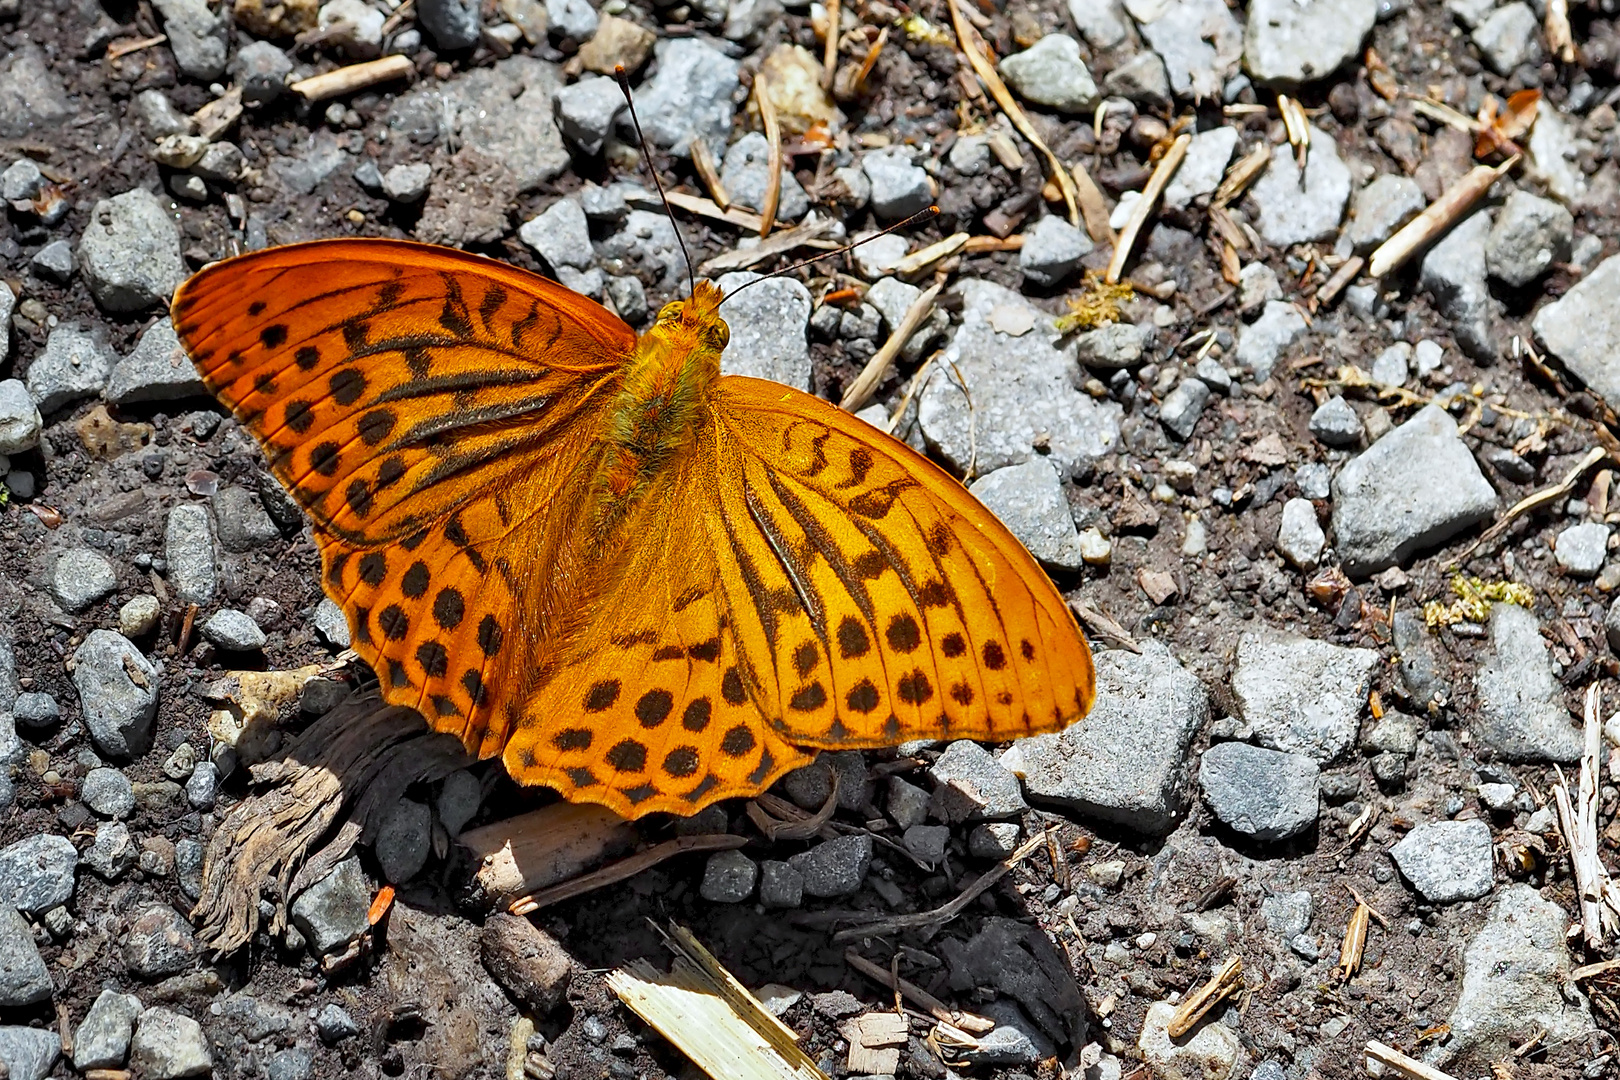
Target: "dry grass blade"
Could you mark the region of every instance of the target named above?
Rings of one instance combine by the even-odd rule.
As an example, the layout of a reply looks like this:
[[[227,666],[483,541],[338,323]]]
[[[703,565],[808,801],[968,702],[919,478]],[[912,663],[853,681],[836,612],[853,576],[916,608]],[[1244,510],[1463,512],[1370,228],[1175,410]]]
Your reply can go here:
[[[1263,143],[1228,167],[1211,200],[1211,208],[1223,208],[1237,198],[1256,179],[1269,163],[1271,156],[1271,148]]]
[[[1369,260],[1368,272],[1371,277],[1381,278],[1397,269],[1416,253],[1441,236],[1466,213],[1491,186],[1519,162],[1520,157],[1516,155],[1494,168],[1482,165],[1476,166],[1454,184],[1420,214],[1376,249]]]
[[[1371,908],[1358,898],[1358,902],[1348,922],[1341,948],[1340,960],[1337,966],[1337,976],[1342,981],[1348,981],[1358,972],[1361,965],[1370,924]]]
[[[1025,240],[1024,234],[1017,234],[1004,238],[997,237],[990,235],[969,237],[960,250],[964,254],[1016,251],[1023,247]]]
[[[1479,121],[1460,112],[1441,102],[1427,98],[1411,98],[1411,105],[1414,112],[1464,132],[1476,134],[1482,129]]]
[[[1019,106],[982,49],[977,31],[968,26],[959,5],[962,0],[946,0],[961,50],[994,99],[1016,128],[1048,160],[1051,175],[1062,191],[1071,223],[1078,227],[1081,222],[1075,181],[1047,145]]]
[[[1603,447],[1592,447],[1560,482],[1532,493],[1515,504],[1496,522],[1489,527],[1472,543],[1447,564],[1446,570],[1457,568],[1480,547],[1497,539],[1520,517],[1541,507],[1562,500],[1571,493],[1585,472],[1608,455]]]
[[[1311,308],[1313,312],[1321,306],[1332,302],[1352,282],[1365,266],[1366,262],[1364,258],[1358,255],[1348,259],[1318,288],[1311,301]]]
[[[868,960],[853,949],[847,949],[844,958],[853,968],[882,985],[896,991],[939,1020],[974,1035],[982,1035],[995,1028],[994,1020],[953,1009],[925,990]]]
[[[1598,951],[1620,928],[1620,893],[1600,858],[1598,828],[1601,733],[1601,689],[1596,683],[1587,688],[1580,776],[1573,801],[1561,770],[1552,789],[1560,826],[1574,871],[1585,943],[1589,950]]]
[[[827,16],[827,27],[822,65],[821,85],[823,89],[830,92],[833,87],[839,52],[839,43],[841,36],[841,0],[827,0],[825,5]]]
[[[1310,138],[1310,126],[1303,109],[1297,101],[1284,94],[1279,94],[1277,98],[1277,107],[1285,126],[1288,140],[1295,152],[1297,165],[1303,172],[1307,163]]]
[[[1177,137],[1161,159],[1132,210],[1131,216],[1120,234],[1104,278],[1105,284],[1114,284],[1119,281],[1138,234],[1152,213],[1165,188],[1185,158],[1192,136],[1185,132]]]
[[[346,94],[384,82],[406,77],[414,73],[415,69],[410,58],[402,55],[392,55],[379,59],[351,65],[295,82],[289,88],[307,101],[314,102]]]
[[[1186,1033],[1218,1003],[1242,986],[1242,962],[1239,956],[1234,955],[1228,959],[1210,979],[1190,994],[1179,1004],[1167,1026],[1167,1034],[1174,1040]]]
[[[716,205],[722,210],[728,210],[731,205],[730,198],[723,185],[714,157],[705,140],[695,138],[690,141],[691,160],[695,170]]]
[[[755,100],[761,116],[763,131],[768,147],[767,174],[766,188],[761,208],[759,234],[762,238],[768,236],[774,225],[781,194],[781,178],[784,162],[780,127],[775,105],[768,91],[769,87],[765,75],[761,72],[755,76],[754,87]]]
[[[1392,1071],[1406,1080],[1457,1080],[1452,1075],[1409,1056],[1376,1040],[1369,1040],[1365,1047],[1366,1058],[1382,1065],[1386,1071]]]
[[[825,1075],[797,1042],[795,1034],[772,1015],[684,928],[673,924],[665,940],[675,955],[669,974],[661,974],[640,958],[610,973],[607,983],[623,1003],[670,1041],[715,1080],[827,1080]]]
[[[526,915],[545,907],[633,877],[671,858],[686,853],[732,850],[746,846],[747,838],[730,834],[707,834],[678,837],[567,882],[517,898],[509,905],[508,912],[514,915]]]
[[[819,240],[834,229],[836,222],[829,218],[819,218],[782,231],[757,243],[753,246],[719,254],[701,264],[698,269],[702,273],[710,274],[751,268],[803,245]]]
[[[1072,168],[1078,202],[1088,235],[1094,243],[1115,244],[1117,237],[1109,223],[1110,209],[1103,194],[1083,165],[1077,162]]]
[[[942,260],[964,249],[970,238],[969,233],[959,232],[904,257],[891,268],[890,273],[900,277],[910,277],[918,274]]]
[[[851,413],[858,411],[866,405],[887,374],[890,366],[906,343],[931,313],[942,286],[935,284],[918,296],[908,309],[900,324],[846,390],[840,402],[840,408]]]

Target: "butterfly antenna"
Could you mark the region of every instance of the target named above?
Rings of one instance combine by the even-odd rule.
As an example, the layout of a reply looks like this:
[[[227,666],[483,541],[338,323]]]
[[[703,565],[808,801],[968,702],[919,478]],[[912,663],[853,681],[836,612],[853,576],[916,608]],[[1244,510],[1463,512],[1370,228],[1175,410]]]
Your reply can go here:
[[[615,67],[615,76],[627,103],[632,120],[648,169],[685,259],[691,293],[695,293],[695,279],[691,257],[674,216],[653,160],[651,151],[643,133],[635,108],[627,74],[621,63]],[[694,133],[691,138],[701,137]]]
[[[841,255],[887,234],[898,231],[918,222],[930,219],[939,214],[938,206],[930,206],[924,210],[912,215],[869,236],[836,249],[825,252],[756,278],[745,283],[725,296],[726,301],[750,286],[786,274],[824,259]]]

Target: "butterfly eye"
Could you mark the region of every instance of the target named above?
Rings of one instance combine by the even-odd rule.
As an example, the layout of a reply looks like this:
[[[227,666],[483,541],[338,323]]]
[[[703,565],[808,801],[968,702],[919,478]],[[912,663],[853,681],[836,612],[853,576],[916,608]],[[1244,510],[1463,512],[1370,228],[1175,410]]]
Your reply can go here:
[[[679,318],[682,310],[682,303],[675,301],[667,304],[660,310],[658,318],[659,322],[674,320]]]
[[[710,343],[716,350],[723,350],[729,344],[729,326],[722,320],[716,319],[710,332]]]

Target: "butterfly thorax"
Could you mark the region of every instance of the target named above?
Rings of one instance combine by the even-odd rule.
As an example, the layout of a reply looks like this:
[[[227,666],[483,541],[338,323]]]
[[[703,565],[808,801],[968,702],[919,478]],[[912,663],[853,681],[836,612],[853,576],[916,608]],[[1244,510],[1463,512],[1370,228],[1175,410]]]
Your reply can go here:
[[[606,416],[596,490],[596,514],[593,530],[598,540],[607,540],[680,450],[690,445],[720,374],[719,359],[729,339],[729,329],[718,313],[721,292],[709,282],[699,282],[691,299],[665,305],[653,327],[640,337],[623,371],[623,381]]]

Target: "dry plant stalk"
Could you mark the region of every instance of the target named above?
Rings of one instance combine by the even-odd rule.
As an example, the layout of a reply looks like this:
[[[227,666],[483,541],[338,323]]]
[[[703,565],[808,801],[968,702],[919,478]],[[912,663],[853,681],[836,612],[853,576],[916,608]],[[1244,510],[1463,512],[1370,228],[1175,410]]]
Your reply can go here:
[[[1570,494],[1584,473],[1608,454],[1603,447],[1593,447],[1570,470],[1561,481],[1532,493],[1515,504],[1497,521],[1488,528],[1470,545],[1448,563],[1445,569],[1455,569],[1480,547],[1500,537],[1519,517],[1543,506],[1560,501]]]
[[[775,105],[768,91],[768,81],[762,72],[755,75],[754,93],[768,147],[766,188],[760,214],[759,237],[767,237],[774,225],[781,195],[781,177],[784,161],[780,127]]]
[[[838,772],[832,772],[829,794],[823,805],[815,814],[792,819],[775,818],[756,800],[750,800],[745,812],[768,841],[773,843],[779,840],[805,840],[817,835],[832,817],[837,808],[840,783]]]
[[[402,55],[392,55],[378,59],[351,65],[295,82],[289,88],[307,101],[314,102],[350,93],[384,82],[409,76],[415,69],[410,59]]]
[[[1117,237],[1109,222],[1110,210],[1104,196],[1082,163],[1076,163],[1072,168],[1078,202],[1086,227],[1087,233],[1094,243],[1100,244],[1104,243],[1113,244],[1117,242]]]
[[[1256,179],[1269,163],[1271,155],[1271,148],[1263,143],[1236,162],[1230,165],[1211,199],[1211,208],[1223,208],[1237,198]]]
[[[1494,168],[1482,165],[1476,166],[1415,218],[1376,249],[1369,260],[1368,273],[1372,278],[1381,278],[1402,266],[1409,258],[1448,231],[1498,179],[1507,174],[1521,159],[1516,155]]]
[[[832,218],[817,218],[811,214],[804,223],[774,234],[751,247],[720,253],[697,267],[701,273],[716,273],[750,268],[803,245],[814,243],[834,228],[835,222]]]
[[[1620,929],[1620,893],[1600,859],[1598,839],[1597,814],[1599,800],[1601,736],[1601,690],[1595,683],[1587,688],[1580,776],[1573,803],[1562,770],[1552,789],[1560,826],[1569,852],[1580,902],[1583,933],[1587,948],[1595,952]]]
[[[1116,243],[1104,280],[1107,285],[1118,283],[1140,230],[1152,213],[1165,188],[1185,158],[1192,136],[1186,132],[1177,137],[1160,161],[1145,187]]]
[[[1358,897],[1358,902],[1348,922],[1341,948],[1341,954],[1337,970],[1338,978],[1346,982],[1358,972],[1361,965],[1370,924],[1371,908]]]
[[[839,52],[841,17],[841,0],[826,0],[827,27],[822,65],[821,84],[823,91],[832,92]]]
[[[1297,165],[1302,172],[1307,164],[1310,139],[1310,129],[1308,119],[1299,103],[1285,94],[1279,94],[1277,98],[1277,107],[1285,126],[1288,140],[1295,152]]]
[[[906,343],[931,313],[943,285],[936,283],[917,297],[907,311],[900,324],[845,391],[839,407],[848,412],[857,412],[869,402],[873,394],[886,376],[889,368]]]
[[[1457,1080],[1452,1075],[1409,1056],[1393,1048],[1375,1040],[1369,1040],[1364,1051],[1368,1060],[1376,1062],[1407,1080]]]
[[[959,47],[1004,113],[1022,135],[1048,160],[1051,177],[1059,184],[1068,210],[1070,223],[1079,227],[1080,217],[1075,181],[1038,133],[984,53],[978,34],[968,26],[960,6],[961,0],[946,0]]]
[[[890,270],[891,274],[901,277],[909,277],[918,274],[937,263],[962,250],[970,239],[969,233],[959,232],[944,239],[909,254],[896,263]]]
[[[1186,997],[1178,1006],[1167,1026],[1167,1034],[1174,1040],[1186,1033],[1219,1002],[1242,986],[1242,962],[1240,956],[1234,955],[1205,983]]]
[[[168,40],[166,35],[158,34],[148,37],[116,41],[108,46],[105,53],[106,60],[110,62],[135,52],[162,44]]]
[[[688,853],[733,850],[746,846],[747,838],[730,834],[704,834],[679,837],[665,842],[592,872],[513,900],[508,907],[509,914],[524,916],[542,908],[629,879],[671,858]]]
[[[1367,262],[1362,256],[1357,255],[1348,259],[1318,288],[1311,301],[1311,308],[1313,312],[1322,305],[1331,303],[1358,275]]]
[[[853,949],[847,949],[844,957],[851,967],[882,985],[895,991],[930,1013],[935,1019],[975,1035],[985,1034],[994,1028],[995,1022],[982,1016],[953,1009],[925,990],[868,960]]]
[[[710,199],[677,191],[668,191],[666,196],[671,206],[697,215],[752,231],[756,231],[761,227],[763,220],[760,216],[734,206],[724,210]],[[662,209],[655,196],[648,200],[629,199],[638,209]]]
[[[990,235],[969,237],[960,250],[964,254],[1016,251],[1021,249],[1025,241],[1024,234],[1016,234],[1003,238]]]
[[[673,923],[665,941],[676,956],[666,976],[639,957],[608,975],[608,985],[622,1001],[712,1077],[728,1080],[828,1080],[808,1054],[799,1046],[795,1034],[769,1012],[685,928]]]
[[[690,144],[691,158],[694,168],[714,202],[722,210],[730,209],[731,204],[730,198],[723,185],[714,157],[705,140],[693,137]]]

